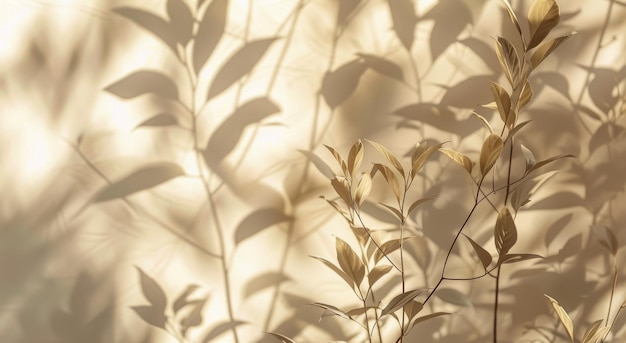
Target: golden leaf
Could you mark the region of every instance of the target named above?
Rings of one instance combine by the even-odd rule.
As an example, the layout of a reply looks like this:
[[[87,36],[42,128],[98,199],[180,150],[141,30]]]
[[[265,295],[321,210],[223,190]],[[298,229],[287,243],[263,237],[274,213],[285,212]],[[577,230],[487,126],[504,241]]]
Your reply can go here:
[[[503,148],[503,141],[498,135],[492,134],[486,138],[483,144],[480,155],[480,166],[481,172],[483,176],[490,171],[495,164],[499,157]]]
[[[527,48],[529,50],[537,46],[558,23],[560,19],[559,7],[555,0],[535,0],[529,9],[528,18],[531,38]]]

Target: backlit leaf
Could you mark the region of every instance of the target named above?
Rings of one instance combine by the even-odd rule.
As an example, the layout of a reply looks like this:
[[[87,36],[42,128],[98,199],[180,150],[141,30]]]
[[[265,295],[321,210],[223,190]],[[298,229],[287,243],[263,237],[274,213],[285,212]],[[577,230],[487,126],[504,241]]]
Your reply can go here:
[[[520,64],[517,52],[514,46],[506,39],[502,37],[498,37],[496,40],[496,53],[499,61],[505,74],[511,86],[516,87],[520,76]]]
[[[167,302],[167,298],[164,292],[157,282],[152,278],[145,273],[140,267],[136,267],[140,277],[140,283],[142,290],[143,295],[157,312],[164,312]]]
[[[536,162],[535,156],[534,155],[531,150],[530,150],[523,145],[520,145],[522,152],[525,158],[526,164],[526,170],[527,170],[533,166]]]
[[[503,147],[503,143],[501,138],[495,134],[491,134],[485,140],[481,149],[480,158],[480,166],[481,172],[483,176],[487,174],[495,164],[499,158]]]
[[[169,162],[155,162],[143,166],[127,175],[119,180],[107,185],[97,192],[93,199],[94,202],[100,202],[125,197],[134,193],[152,188],[168,181],[172,179],[185,174],[182,168],[176,164]]]
[[[537,48],[533,53],[530,59],[532,68],[536,68],[544,59],[562,43],[577,33],[578,32],[572,32],[570,34],[558,37],[551,40],[547,41]]]
[[[349,187],[348,182],[344,179],[333,178],[331,181],[331,185],[339,196],[340,196],[347,206],[348,208],[352,208],[353,202],[352,204],[352,199]]]
[[[402,213],[399,209],[393,207],[385,204],[383,203],[379,203],[393,213],[400,222],[404,221],[404,217]],[[395,221],[394,222],[395,224]]]
[[[236,327],[248,323],[244,321],[235,320],[233,321],[225,321],[218,324],[211,329],[203,338],[200,342],[207,343],[214,342],[214,339],[218,337],[224,333]]]
[[[280,340],[281,343],[297,343],[292,339],[290,338],[281,334],[269,332],[265,332],[265,333],[270,335],[279,340]]]
[[[265,208],[261,209],[258,209],[247,216],[240,222],[235,231],[235,244],[238,245],[243,241],[268,228],[272,227],[272,226],[291,219],[292,218],[288,216],[281,210],[273,208]]]
[[[203,153],[203,157],[208,167],[212,167],[221,163],[225,157],[231,153],[238,143],[245,129],[250,125],[258,122],[281,110],[271,99],[264,97],[260,97],[248,101],[237,109],[223,121],[210,137]]]
[[[176,126],[179,124],[177,118],[173,115],[169,113],[162,113],[145,120],[137,125],[135,129],[142,127],[153,127],[172,126]]]
[[[167,0],[167,13],[170,19],[170,26],[173,33],[177,40],[183,47],[187,44],[191,37],[194,22],[194,18],[189,7],[181,0]]]
[[[527,120],[516,125],[509,131],[509,136],[513,136],[516,134],[523,128],[528,124],[532,121],[531,120]]]
[[[424,316],[418,317],[411,325],[411,329],[416,325],[420,323],[428,320],[434,318],[445,315],[449,315],[451,313],[443,312],[436,312]]]
[[[555,0],[535,0],[532,4],[529,10],[528,17],[531,38],[527,48],[529,50],[537,46],[558,23],[560,19],[559,7]]]
[[[488,120],[483,116],[473,111],[471,114],[480,120],[483,124],[489,131],[490,134],[494,134],[494,131]],[[495,108],[493,109],[497,109],[497,104],[496,106],[494,101]]]
[[[363,202],[369,195],[371,191],[372,185],[372,181],[371,176],[367,173],[362,173],[361,178],[358,184],[355,192],[355,196],[354,201],[359,208]]]
[[[112,9],[113,12],[126,18],[145,29],[161,40],[176,54],[176,46],[177,40],[168,22],[164,19],[149,12],[139,9],[127,7],[120,7]]]
[[[365,64],[359,59],[355,59],[341,66],[333,71],[325,73],[322,82],[321,93],[329,107],[336,108],[349,98],[353,94],[357,87],[362,76],[367,68]]]
[[[405,305],[410,302],[422,292],[421,290],[415,290],[409,291],[398,295],[394,297],[382,311],[380,315],[381,317],[387,314],[392,313],[403,307]]]
[[[350,177],[354,177],[354,172],[359,169],[363,159],[363,145],[360,139],[353,144],[350,150],[348,158],[348,163],[347,165]]]
[[[468,240],[472,246],[478,257],[485,270],[488,268],[492,261],[492,257],[490,253],[480,245],[468,236],[464,234],[464,235]]]
[[[586,331],[581,342],[584,343],[596,343],[597,339],[598,338],[594,338],[595,335],[598,330],[601,326],[603,321],[602,319],[595,321]]]
[[[407,216],[411,215],[412,212],[417,208],[426,202],[433,200],[435,198],[422,198],[413,202],[410,206],[407,212]]]
[[[418,20],[412,0],[388,0],[389,8],[393,25],[393,30],[400,41],[405,48],[410,51],[415,37],[414,31]]]
[[[251,72],[265,54],[269,48],[278,38],[272,37],[273,38],[258,39],[247,43],[230,56],[224,64],[219,69],[209,87],[206,101],[220,94],[236,82],[246,75]]]
[[[517,17],[508,0],[502,0],[502,1],[505,6],[505,8],[509,17],[509,18],[514,25],[519,35],[519,37],[523,39],[522,31]]]
[[[511,100],[509,95],[507,91],[503,87],[496,83],[492,82],[491,87],[492,93],[499,113],[503,123],[510,127],[512,119],[508,117],[511,115]]]
[[[500,263],[503,264],[507,264],[520,262],[532,259],[541,259],[544,257],[536,254],[506,254],[505,256],[500,258]]]
[[[395,196],[398,202],[401,196],[401,191],[399,182],[393,171],[385,165],[375,163],[373,169],[372,173],[380,172],[383,176],[394,193]]]
[[[513,219],[507,207],[503,207],[500,211],[498,215],[497,221],[495,227],[494,239],[497,251],[500,255],[501,260],[515,244],[517,240],[517,230]]]
[[[388,255],[397,250],[401,247],[401,243],[400,245],[401,240],[399,239],[393,239],[391,240],[386,242],[381,245],[380,244],[380,249],[376,250],[375,255],[374,254],[375,259],[374,259],[376,263],[380,261],[385,255],[389,256]],[[411,238],[413,237],[405,237],[404,240],[406,240]]]
[[[358,56],[362,58],[367,68],[371,69],[382,75],[401,81],[405,80],[404,79],[403,72],[402,68],[395,63],[387,59],[377,56],[369,54],[361,53],[357,53]]]
[[[143,70],[141,71],[133,72],[122,79],[106,87],[105,91],[113,94],[123,99],[129,99],[146,94],[154,94],[161,97],[173,100],[178,100],[178,90],[176,84],[167,76],[159,72],[153,71]]]
[[[358,288],[364,277],[365,273],[365,268],[362,262],[359,257],[347,243],[339,238],[336,238],[336,247],[337,259],[339,264],[342,269],[355,283]]]
[[[214,51],[217,45],[223,36],[225,30],[228,7],[228,0],[213,0],[208,6],[199,24],[193,48],[193,65],[195,73],[198,74]]]
[[[533,91],[531,86],[529,82],[527,80],[523,87],[519,97],[519,100],[516,107],[518,112],[528,104],[532,98],[533,94]]]
[[[552,305],[567,333],[572,343],[574,342],[573,329],[573,324],[571,319],[564,309],[559,304],[555,299],[545,294],[544,294],[550,301]]]
[[[440,149],[443,143],[439,143],[426,148],[420,153],[416,157],[415,153],[412,158],[412,162],[411,177],[414,178],[419,172],[423,167],[430,156],[436,151]]]
[[[531,173],[531,172],[557,160],[564,158],[574,157],[574,156],[570,154],[565,154],[567,155],[560,155],[549,158],[545,160],[540,161],[536,163],[528,170],[527,174]]]
[[[457,290],[449,288],[441,288],[436,291],[435,295],[442,300],[451,304],[460,306],[469,307],[473,307],[473,305],[468,297],[464,294]]]
[[[318,307],[319,307],[325,310],[325,312],[323,315],[322,313],[322,318],[329,316],[329,315],[324,314],[327,312],[327,311],[331,313],[331,315],[335,315],[345,319],[351,319],[351,317],[342,310],[334,306],[329,304],[319,303],[312,303],[311,305]]]
[[[368,280],[370,288],[383,276],[387,274],[392,268],[392,266],[388,265],[379,265],[371,269],[368,275]]]
[[[331,179],[335,177],[335,176],[331,168],[320,158],[315,154],[309,151],[302,150],[298,150],[298,153],[299,152],[306,156],[313,164],[323,175],[329,179]]]
[[[310,256],[322,262],[323,263],[332,270],[338,275],[352,288],[354,288],[354,283],[348,275],[331,262],[323,258],[314,256]]]
[[[367,140],[371,145],[375,147],[378,151],[382,153],[385,157],[393,166],[404,178],[405,174],[405,173],[403,168],[400,162],[390,150],[384,146],[380,144],[370,140]]]
[[[470,159],[470,158],[463,154],[459,152],[450,149],[444,148],[440,148],[439,151],[440,151],[445,155],[464,168],[468,173],[471,176],[472,171],[473,167],[473,163]]]
[[[344,159],[340,153],[335,149],[333,147],[326,145],[324,145],[331,153],[341,168],[342,172],[343,172],[345,177],[349,177],[350,175],[350,171]]]

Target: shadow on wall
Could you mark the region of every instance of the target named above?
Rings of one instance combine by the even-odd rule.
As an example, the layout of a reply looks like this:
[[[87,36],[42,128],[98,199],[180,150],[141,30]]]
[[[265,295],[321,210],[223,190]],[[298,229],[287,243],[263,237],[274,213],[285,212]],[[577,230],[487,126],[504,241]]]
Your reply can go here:
[[[483,342],[493,339],[495,310],[500,342],[570,340],[567,322],[558,305],[574,319],[572,335],[581,339],[597,319],[596,332],[612,324],[611,334],[583,342],[618,341],[624,336],[623,285],[624,199],[626,83],[624,25],[625,5],[621,2],[522,0],[497,2],[452,0],[272,0],[123,0],[84,2],[6,1],[0,5],[5,32],[14,32],[1,56],[0,103],[0,216],[1,296],[6,307],[0,318],[0,337],[6,342],[289,342],[347,341],[394,342],[404,332],[406,341]],[[502,252],[497,229],[505,219],[503,205],[512,210],[515,228],[514,252],[522,262],[503,265],[491,259]],[[569,154],[576,156],[549,165],[557,173],[526,173],[531,165]],[[396,166],[412,167],[420,155],[423,163],[410,175]],[[474,277],[496,265],[492,275],[471,281],[454,280]],[[378,279],[373,282],[370,266],[378,252]],[[403,198],[399,187],[410,176],[415,178]],[[527,85],[513,79],[533,69]],[[403,203],[433,197],[409,210]],[[489,148],[498,162],[485,169]],[[461,228],[471,244],[457,240]],[[532,57],[532,51],[543,51],[545,60]]]

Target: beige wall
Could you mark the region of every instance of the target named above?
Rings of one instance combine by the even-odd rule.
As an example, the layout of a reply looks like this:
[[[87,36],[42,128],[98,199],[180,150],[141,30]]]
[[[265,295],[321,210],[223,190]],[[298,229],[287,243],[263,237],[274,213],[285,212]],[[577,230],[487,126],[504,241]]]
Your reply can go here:
[[[301,342],[366,341],[358,326],[335,316],[318,320],[323,311],[307,303],[328,303],[348,310],[360,303],[344,282],[310,255],[334,261],[336,236],[358,247],[347,223],[319,196],[336,197],[329,181],[299,150],[315,153],[338,174],[340,170],[322,143],[333,147],[346,156],[355,139],[370,139],[385,145],[408,166],[411,149],[420,141],[441,142],[477,161],[487,131],[471,113],[473,109],[488,119],[498,134],[503,126],[496,111],[479,106],[493,101],[489,80],[508,86],[495,54],[493,38],[502,35],[510,39],[515,35],[501,2],[468,0],[412,1],[417,20],[412,31],[410,9],[390,11],[388,0],[229,0],[223,35],[203,68],[193,68],[194,40],[176,53],[160,39],[124,17],[133,16],[120,7],[141,9],[173,21],[162,35],[182,38],[190,22],[177,1],[153,0],[0,0],[0,342],[178,342],[183,340],[147,324],[129,307],[147,305],[146,291],[160,293],[146,280],[142,289],[136,266],[154,279],[167,297],[167,311],[189,284],[197,284],[196,299],[208,297],[199,325],[190,328],[185,342],[198,342],[218,325],[246,321],[237,327],[239,342],[273,341],[262,332],[275,331]],[[561,20],[548,38],[578,31],[542,63],[529,77],[535,95],[518,119],[533,121],[516,136],[512,176],[520,177],[525,167],[519,143],[529,148],[539,160],[566,153],[576,156],[549,165],[541,171],[559,170],[516,216],[519,240],[513,252],[539,254],[546,258],[503,266],[498,314],[499,342],[555,342],[568,341],[544,293],[558,300],[573,319],[577,340],[596,319],[605,318],[612,298],[611,321],[626,297],[624,275],[626,144],[623,133],[626,108],[626,3],[614,0],[561,0]],[[419,237],[408,242],[406,289],[434,287],[453,239],[471,208],[476,187],[460,167],[436,152],[410,190],[409,198],[435,197],[418,210],[406,227]],[[461,299],[433,298],[423,312],[447,311],[455,314],[419,324],[409,335],[409,342],[491,342],[495,279],[486,277],[473,281],[444,281],[444,286],[462,292]],[[386,239],[399,236],[394,216],[376,203],[393,203],[393,193],[378,175],[363,220]],[[463,230],[495,255],[492,236],[497,214],[485,201]],[[469,277],[483,270],[468,243],[459,241],[446,268],[448,277]],[[360,57],[364,53],[393,62],[382,74],[364,58],[352,63],[353,71],[323,81],[325,75]],[[615,258],[597,242],[598,225],[606,225],[617,238],[619,248]],[[378,294],[384,305],[401,291],[399,278],[389,278]],[[126,184],[110,190],[113,200],[97,201],[104,188],[137,170],[143,170]],[[216,0],[184,0],[200,20]],[[385,158],[366,142],[363,172]],[[140,69],[161,73],[160,77],[116,83]],[[511,1],[526,33],[526,14],[532,1]],[[496,167],[496,184],[505,184],[508,161],[507,152]],[[397,328],[390,319],[383,324],[382,341],[396,341]],[[606,342],[625,340],[622,313]],[[139,124],[161,113],[161,125],[176,120],[177,125],[136,128]],[[227,68],[223,64],[245,44],[250,48]],[[345,10],[356,4],[336,29],[337,9]],[[231,329],[211,341],[234,342]],[[235,110],[254,98],[261,98],[242,113]],[[211,88],[223,85],[224,90],[206,100]],[[619,275],[612,297],[614,261]],[[502,206],[503,190],[490,198]],[[273,42],[253,43],[269,37],[280,37]],[[398,110],[414,103],[418,111]],[[219,28],[220,16],[207,21]],[[175,318],[185,318],[191,303]],[[150,189],[130,194],[133,187]]]

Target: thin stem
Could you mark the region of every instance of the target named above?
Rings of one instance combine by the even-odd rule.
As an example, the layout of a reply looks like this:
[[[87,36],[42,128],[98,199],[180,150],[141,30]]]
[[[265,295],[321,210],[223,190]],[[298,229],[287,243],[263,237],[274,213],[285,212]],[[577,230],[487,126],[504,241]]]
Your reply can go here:
[[[498,265],[497,269],[497,273],[495,279],[495,293],[494,304],[493,325],[493,343],[497,343],[497,325],[499,298],[499,285],[500,277],[501,265]]]
[[[612,304],[614,296],[614,294],[617,284],[618,272],[615,260],[614,259],[613,268],[614,266],[613,281],[612,287],[611,289],[611,293],[609,301],[606,319],[607,324],[610,319],[610,316]],[[600,343],[604,342],[606,335],[604,336],[600,342]],[[611,325],[611,328],[615,320],[615,318],[613,322]],[[619,314],[619,309],[618,312],[615,317]],[[620,310],[623,308],[621,306]]]

